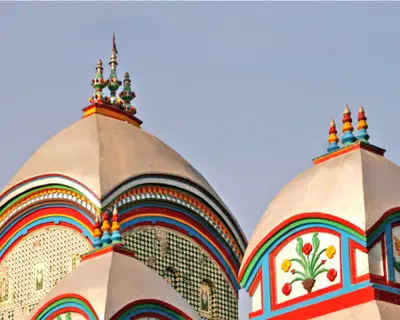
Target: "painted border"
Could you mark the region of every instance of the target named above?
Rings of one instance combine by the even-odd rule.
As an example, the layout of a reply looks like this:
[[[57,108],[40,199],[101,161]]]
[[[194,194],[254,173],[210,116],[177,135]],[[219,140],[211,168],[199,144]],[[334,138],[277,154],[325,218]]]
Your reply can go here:
[[[264,314],[264,292],[263,283],[262,270],[262,266],[257,273],[250,287],[249,288],[249,294],[250,298],[252,298],[254,293],[258,286],[259,285],[261,286],[260,291],[261,289],[261,309],[257,310],[253,310],[249,315],[249,319],[251,319],[261,315]]]
[[[368,249],[351,239],[349,239],[348,243],[350,259],[350,274],[351,282],[352,284],[356,284],[365,281],[370,280],[369,265],[369,260],[368,263],[368,271],[362,275],[361,276],[357,276],[357,265],[356,254],[356,250],[359,250],[364,253],[368,255]]]

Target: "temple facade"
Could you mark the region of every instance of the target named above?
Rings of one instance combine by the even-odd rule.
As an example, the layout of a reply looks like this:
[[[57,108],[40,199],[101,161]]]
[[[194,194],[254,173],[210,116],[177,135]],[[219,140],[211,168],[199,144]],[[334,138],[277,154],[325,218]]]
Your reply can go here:
[[[20,169],[0,194],[0,319],[138,319],[238,319],[238,297],[239,283],[237,277],[247,241],[235,218],[217,194],[201,174],[177,153],[161,141],[141,128],[142,122],[136,115],[136,109],[130,102],[135,98],[129,74],[125,73],[123,81],[119,80],[117,73],[117,50],[114,39],[109,65],[109,76],[104,76],[102,60],[98,61],[92,84],[94,91],[83,111],[83,118],[57,134],[40,147]]]

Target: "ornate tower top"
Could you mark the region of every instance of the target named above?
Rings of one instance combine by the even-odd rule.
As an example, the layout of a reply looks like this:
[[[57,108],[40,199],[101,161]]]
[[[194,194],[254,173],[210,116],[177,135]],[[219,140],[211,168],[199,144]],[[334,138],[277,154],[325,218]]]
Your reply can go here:
[[[330,152],[336,150],[340,148],[338,144],[339,140],[337,136],[337,134],[336,125],[334,119],[332,119],[330,123],[330,127],[328,140],[329,144],[327,151]]]
[[[125,73],[124,86],[118,97],[117,91],[123,83],[118,80],[117,71],[117,67],[118,63],[117,58],[118,53],[115,38],[115,34],[113,34],[112,47],[112,51],[109,64],[110,68],[110,74],[108,80],[103,77],[103,65],[101,60],[98,60],[96,68],[96,72],[95,76],[92,80],[92,86],[95,90],[94,94],[89,99],[91,104],[87,107],[83,109],[84,113],[84,118],[94,114],[100,114],[130,123],[137,127],[141,127],[142,121],[135,117],[136,109],[131,105],[131,101],[135,98],[135,94],[131,88],[131,81],[128,73]],[[102,91],[106,86],[110,92],[110,97],[105,96]]]
[[[352,125],[351,111],[350,110],[347,104],[346,105],[343,114],[343,118],[342,123],[343,121],[342,133],[343,131],[342,142],[344,146],[346,146],[356,141],[356,138],[353,133],[354,129]]]
[[[357,126],[358,132],[357,139],[364,142],[368,143],[368,141],[370,137],[368,133],[367,134],[368,125],[366,121],[367,119],[365,115],[364,108],[363,110],[362,104],[359,108],[358,113],[358,128]]]

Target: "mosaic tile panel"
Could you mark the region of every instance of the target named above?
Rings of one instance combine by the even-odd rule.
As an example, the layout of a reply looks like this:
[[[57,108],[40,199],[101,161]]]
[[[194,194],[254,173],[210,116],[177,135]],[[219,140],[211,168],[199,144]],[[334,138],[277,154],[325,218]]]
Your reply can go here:
[[[160,227],[148,227],[146,226],[133,229],[124,234],[124,242],[127,247],[134,250],[137,254],[137,259],[143,262],[164,278],[196,309],[203,319],[216,320],[233,320],[238,319],[238,303],[234,290],[225,276],[223,272],[207,253],[190,238],[175,231]],[[211,313],[204,311],[204,304],[201,303],[202,299],[201,293],[204,288],[204,283],[209,283],[212,288],[212,296],[207,304]]]
[[[91,245],[84,236],[74,230],[59,226],[41,229],[29,234],[15,246],[0,264],[0,280],[5,279],[7,282],[7,286],[0,290],[0,320],[19,320],[27,319],[30,312],[35,308],[38,303],[64,276],[75,268],[79,263],[79,255],[84,253],[91,249]]]

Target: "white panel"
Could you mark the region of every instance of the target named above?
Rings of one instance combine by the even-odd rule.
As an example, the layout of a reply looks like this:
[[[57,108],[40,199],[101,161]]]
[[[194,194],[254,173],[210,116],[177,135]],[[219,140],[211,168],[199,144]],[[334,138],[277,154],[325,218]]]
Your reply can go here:
[[[380,241],[372,247],[369,251],[369,265],[370,273],[375,275],[384,276],[384,272],[382,256],[382,245]]]
[[[355,249],[355,253],[356,275],[357,277],[361,276],[365,274],[369,273],[369,269],[368,264],[369,261],[368,254],[358,249]]]
[[[262,309],[262,297],[261,282],[259,282],[254,292],[252,298],[251,296],[252,302],[252,310],[253,312],[258,311]]]
[[[392,229],[392,240],[393,256],[396,261],[396,265],[400,265],[400,226],[397,226]],[[396,266],[394,269],[395,276],[395,280],[396,282],[400,282],[400,271],[396,269]],[[388,262],[391,263],[393,262]]]

